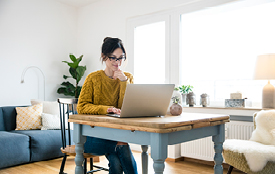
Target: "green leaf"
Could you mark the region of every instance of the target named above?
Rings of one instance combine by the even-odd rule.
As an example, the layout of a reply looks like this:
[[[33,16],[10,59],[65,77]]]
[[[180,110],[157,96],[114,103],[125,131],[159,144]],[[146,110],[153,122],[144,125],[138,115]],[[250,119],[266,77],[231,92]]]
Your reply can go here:
[[[179,87],[180,92],[183,93],[188,93],[192,91],[193,86],[189,85],[183,85]]]
[[[82,61],[83,55],[82,55],[76,60],[78,63]]]
[[[71,78],[73,76],[69,76],[63,75],[63,77],[66,81],[67,78]]]
[[[71,63],[66,61],[61,61],[68,64],[68,66],[73,67],[71,68],[76,68],[78,66],[78,62]]]
[[[74,63],[78,66],[74,67],[76,68],[80,65],[79,64],[82,60],[83,55],[82,54],[79,58],[78,57]]]
[[[72,61],[75,62],[76,61],[76,57],[74,55],[70,54],[69,56]]]
[[[75,63],[68,63],[68,65],[72,68],[76,69],[78,66],[78,62],[73,62]]]
[[[61,87],[56,91],[60,94],[68,95],[70,96],[74,96],[75,90],[75,86],[69,82],[63,82],[61,85],[65,87]]]
[[[77,72],[75,68],[70,67],[69,71],[72,76],[72,78],[75,78],[73,79],[77,80]]]
[[[71,83],[67,81],[65,82],[64,82],[60,85],[64,86],[73,91],[75,90],[75,86]]]
[[[72,91],[68,91],[67,88],[63,87],[60,87],[57,91],[58,94],[63,94],[67,96],[74,96],[74,93]]]
[[[84,74],[86,70],[86,66],[78,66],[76,69],[77,75],[77,79],[76,77],[77,83],[80,81]]]

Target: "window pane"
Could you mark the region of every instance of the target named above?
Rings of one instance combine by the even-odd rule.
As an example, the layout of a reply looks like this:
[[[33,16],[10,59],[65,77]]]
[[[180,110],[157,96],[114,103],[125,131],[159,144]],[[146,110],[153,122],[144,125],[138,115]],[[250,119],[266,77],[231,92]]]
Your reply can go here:
[[[183,71],[181,82],[183,84],[189,84],[194,86],[194,90],[198,97],[202,93],[210,94],[211,101],[221,101],[224,105],[224,99],[230,98],[230,93],[238,91],[242,92],[244,97],[257,102],[261,102],[261,92],[263,87],[268,81],[259,81],[253,80],[254,67],[257,56],[262,54],[274,52],[275,26],[274,20],[275,12],[275,2],[255,5],[249,4],[249,1],[233,3],[206,9],[192,13],[181,15],[181,57],[184,63],[182,66]]]
[[[141,26],[135,28],[134,35],[134,72],[135,80],[134,78],[135,83],[152,84],[161,83],[165,83],[165,22],[164,21]]]

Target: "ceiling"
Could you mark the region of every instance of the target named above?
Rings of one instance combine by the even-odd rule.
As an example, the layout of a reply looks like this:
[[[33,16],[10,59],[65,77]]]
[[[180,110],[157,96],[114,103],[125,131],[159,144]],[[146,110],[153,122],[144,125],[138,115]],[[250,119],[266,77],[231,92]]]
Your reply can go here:
[[[100,0],[54,0],[65,4],[76,7],[80,7],[90,4],[94,2],[98,1]]]

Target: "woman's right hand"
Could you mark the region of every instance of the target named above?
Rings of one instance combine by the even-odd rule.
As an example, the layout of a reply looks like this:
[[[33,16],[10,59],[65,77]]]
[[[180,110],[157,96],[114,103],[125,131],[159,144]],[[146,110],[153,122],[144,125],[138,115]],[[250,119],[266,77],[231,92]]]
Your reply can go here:
[[[117,108],[113,107],[111,107],[107,109],[108,114],[109,113],[120,114],[121,112],[121,110]]]

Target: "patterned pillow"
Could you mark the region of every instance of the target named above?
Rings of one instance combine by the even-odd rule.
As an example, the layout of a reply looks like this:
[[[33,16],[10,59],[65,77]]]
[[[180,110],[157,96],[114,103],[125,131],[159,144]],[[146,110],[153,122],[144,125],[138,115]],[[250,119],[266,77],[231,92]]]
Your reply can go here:
[[[41,130],[57,129],[61,129],[60,126],[60,119],[59,115],[55,115],[44,113],[42,113],[42,126]],[[65,129],[68,129],[67,119],[67,115],[66,114],[65,121]],[[74,123],[70,122],[70,129],[73,130],[73,124]],[[71,115],[71,114],[72,113],[68,114]]]
[[[59,115],[59,105],[57,101],[44,101],[33,99],[31,101],[32,106],[33,105],[35,105],[41,103],[43,104],[43,111],[41,112],[54,115]]]
[[[41,130],[56,129],[61,129],[60,126],[60,119],[59,115],[55,115],[44,113],[42,113],[42,126]],[[68,129],[67,126],[68,128],[67,124],[65,124],[66,129]],[[67,117],[64,119],[66,119],[66,123],[67,123]]]
[[[41,122],[42,106],[44,105],[40,104],[38,104],[28,107],[16,107],[17,116],[16,119],[16,129],[14,130],[26,130],[37,129],[41,129]]]

